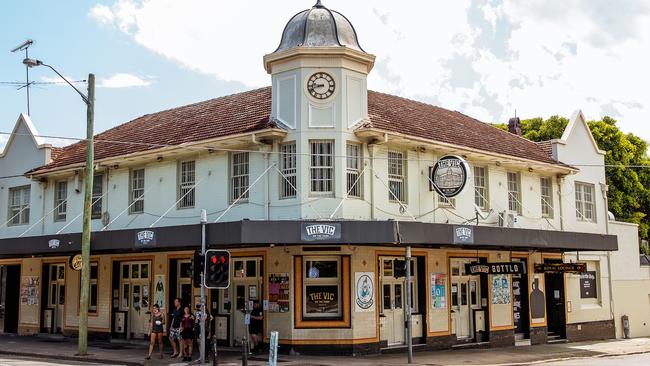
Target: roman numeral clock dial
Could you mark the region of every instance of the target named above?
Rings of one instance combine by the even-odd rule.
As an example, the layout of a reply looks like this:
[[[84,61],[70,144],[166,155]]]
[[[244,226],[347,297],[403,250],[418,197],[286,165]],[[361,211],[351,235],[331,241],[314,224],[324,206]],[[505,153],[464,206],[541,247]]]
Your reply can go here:
[[[335,82],[333,78],[327,73],[320,72],[312,75],[309,79],[307,83],[307,89],[311,96],[317,99],[322,100],[329,98],[333,94],[335,90]]]

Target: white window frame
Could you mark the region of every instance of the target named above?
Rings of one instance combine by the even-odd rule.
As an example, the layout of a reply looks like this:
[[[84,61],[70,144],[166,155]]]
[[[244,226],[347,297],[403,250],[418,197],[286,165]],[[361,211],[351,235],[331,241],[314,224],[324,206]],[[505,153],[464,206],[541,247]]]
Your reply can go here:
[[[334,158],[335,144],[334,140],[310,140],[310,192],[314,195],[333,195],[335,184],[335,160]]]
[[[280,184],[280,198],[283,199],[297,198],[297,192],[296,190],[297,186],[297,150],[296,141],[288,142],[280,145],[280,167],[282,174]]]
[[[550,177],[540,177],[540,197],[541,209],[542,217],[553,218],[554,214],[553,201],[553,179]]]
[[[520,173],[516,172],[507,172],[507,181],[508,203],[508,208],[510,212],[515,212],[521,216],[522,205],[521,182],[521,177]]]
[[[407,177],[406,173],[407,165],[404,152],[398,151],[388,151],[388,160],[387,158],[388,165],[387,169],[388,175],[388,182],[389,190],[388,195],[389,201],[394,202],[399,201],[406,204],[406,197]],[[392,190],[394,185],[398,189]]]
[[[30,184],[25,186],[21,186],[9,188],[8,193],[8,226],[26,225],[29,224],[31,192],[31,188]]]
[[[93,180],[91,207],[91,219],[101,219],[103,211],[103,199],[104,183],[103,185],[104,173],[101,173],[94,175]]]
[[[438,204],[439,206],[450,207],[455,207],[455,198],[448,198],[438,194]]]
[[[473,170],[474,176],[474,201],[475,205],[485,211],[489,211],[489,174],[487,166],[474,166]],[[482,175],[477,173],[482,172]]]
[[[249,187],[250,159],[249,152],[232,152],[230,155],[230,203],[234,202],[239,199],[239,202],[246,202],[249,197]]]
[[[343,289],[342,276],[342,265],[343,261],[341,256],[303,256],[302,273],[300,274],[302,277],[302,316],[304,320],[313,319],[320,319],[333,318],[340,319],[343,315],[343,301],[342,294]],[[338,313],[326,314],[317,313],[313,314],[307,313],[307,286],[333,286],[337,286],[338,292],[337,296],[338,302]],[[333,261],[337,262],[337,277],[319,278],[310,278],[305,274],[309,272],[309,270],[306,263],[314,261]]]
[[[576,217],[578,221],[591,222],[597,222],[595,192],[595,186],[596,185],[582,182],[575,182],[575,195],[576,200],[575,204],[576,208]],[[587,194],[591,195],[591,200],[588,201]]]
[[[355,198],[362,198],[363,192],[363,178],[361,177],[361,173],[363,164],[362,155],[362,145],[354,142],[348,142],[346,145],[346,192],[348,197]]]
[[[65,221],[67,214],[67,205],[68,187],[67,180],[55,182],[54,187],[54,212],[53,216],[55,221]]]
[[[177,199],[179,200],[177,208],[179,209],[193,208],[195,206],[196,182],[196,160],[187,160],[178,162],[178,190]]]
[[[130,172],[130,193],[129,197],[130,199],[129,203],[130,203],[129,213],[132,214],[143,213],[144,211],[145,202],[144,201],[146,172],[144,168],[139,169],[132,169]]]

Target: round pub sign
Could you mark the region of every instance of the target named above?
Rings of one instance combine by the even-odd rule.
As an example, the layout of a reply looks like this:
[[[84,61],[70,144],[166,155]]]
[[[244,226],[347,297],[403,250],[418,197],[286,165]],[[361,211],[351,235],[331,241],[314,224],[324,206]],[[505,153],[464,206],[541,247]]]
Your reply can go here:
[[[460,194],[463,190],[469,178],[469,167],[466,161],[461,157],[452,155],[448,155],[441,158],[437,161],[431,170],[430,178],[433,189],[439,194],[447,198],[452,198]]]
[[[83,260],[81,254],[76,254],[78,255],[73,256],[70,261],[70,265],[72,269],[78,271],[82,269]]]

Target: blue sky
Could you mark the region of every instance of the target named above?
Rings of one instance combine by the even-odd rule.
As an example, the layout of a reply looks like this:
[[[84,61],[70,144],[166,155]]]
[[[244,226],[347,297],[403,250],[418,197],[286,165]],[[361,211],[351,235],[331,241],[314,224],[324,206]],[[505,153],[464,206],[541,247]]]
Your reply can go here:
[[[325,0],[323,4],[346,15],[355,26],[363,49],[377,56],[376,66],[369,76],[369,87],[459,111],[487,122],[504,122],[517,111],[522,118],[557,115],[570,116],[575,109],[582,109],[589,120],[609,115],[617,119],[622,129],[650,140],[650,96],[646,86],[650,84],[650,3],[646,0],[525,0],[459,0],[416,2],[412,7],[390,0],[361,1]],[[137,116],[270,84],[270,78],[262,68],[262,57],[276,48],[284,25],[293,14],[314,4],[312,0],[262,1],[167,0],[29,1],[7,0],[0,7],[0,81],[24,81],[23,55],[8,52],[27,38],[36,40],[29,55],[47,62],[72,79],[85,79],[90,71],[97,76],[96,132],[103,131]],[[85,133],[85,107],[77,95],[65,85],[41,85],[32,88],[31,117],[40,134],[82,137]],[[10,132],[19,114],[26,111],[25,93],[0,83],[0,132]],[[55,74],[44,67],[31,70],[33,81],[55,80]],[[0,147],[7,137],[0,135]]]

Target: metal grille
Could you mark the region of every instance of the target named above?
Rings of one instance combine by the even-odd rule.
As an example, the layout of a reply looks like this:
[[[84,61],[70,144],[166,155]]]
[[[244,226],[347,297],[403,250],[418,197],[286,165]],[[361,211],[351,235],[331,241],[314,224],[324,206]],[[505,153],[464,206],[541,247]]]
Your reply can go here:
[[[234,201],[241,197],[242,200],[248,199],[249,195],[247,191],[249,184],[249,152],[242,152],[240,153],[232,153],[231,158],[231,201]]]
[[[474,167],[474,176],[475,198],[475,203],[477,207],[487,210],[488,208],[488,191],[487,182],[486,167]]]
[[[594,186],[590,184],[580,183],[575,183],[576,205],[576,215],[577,219],[585,221],[595,221],[594,203]]]
[[[180,200],[178,206],[180,208],[189,208],[194,207],[195,203],[195,161],[185,161],[180,163],[180,168],[179,176],[180,174],[179,185],[179,194],[178,199]]]
[[[94,176],[93,181],[92,195],[92,199],[93,205],[92,203],[91,218],[94,219],[98,219],[102,217],[102,207],[103,185],[103,174],[99,174]]]
[[[297,193],[295,188],[297,183],[296,176],[297,169],[296,152],[296,146],[295,141],[291,143],[284,144],[280,146],[281,154],[281,169],[283,176],[281,179],[281,189],[280,198],[295,198]]]
[[[311,177],[311,192],[328,193],[333,193],[334,167],[334,158],[333,154],[334,148],[334,142],[329,140],[324,141],[310,141],[311,151],[311,165],[310,169]]]
[[[361,146],[357,144],[352,144],[348,143],[346,147],[347,167],[347,192],[349,197],[361,197],[361,188],[362,186],[360,177],[362,164],[361,161]]]
[[[542,215],[546,217],[553,217],[553,205],[551,178],[545,177],[541,177],[540,180],[541,207],[542,211]]]
[[[520,196],[519,177],[518,173],[512,173],[508,172],[507,175],[508,199],[509,210],[519,213],[521,212],[520,202],[521,202]]]
[[[404,201],[404,185],[405,181],[404,168],[404,155],[400,152],[388,152],[388,179],[390,192],[388,193],[389,197],[389,200],[393,201],[398,200],[402,202]]]
[[[447,206],[455,206],[455,198],[448,198],[441,195],[438,195],[438,202],[440,205]]]
[[[130,213],[140,213],[144,211],[144,198],[145,170],[143,169],[131,170],[131,204]]]
[[[30,195],[31,191],[30,186],[26,186],[22,187],[9,188],[9,216],[11,225],[20,225],[29,223],[30,206]]]
[[[55,209],[54,220],[57,221],[65,221],[67,212],[67,187],[68,189],[67,181],[56,182],[55,194],[55,198],[54,205]]]

